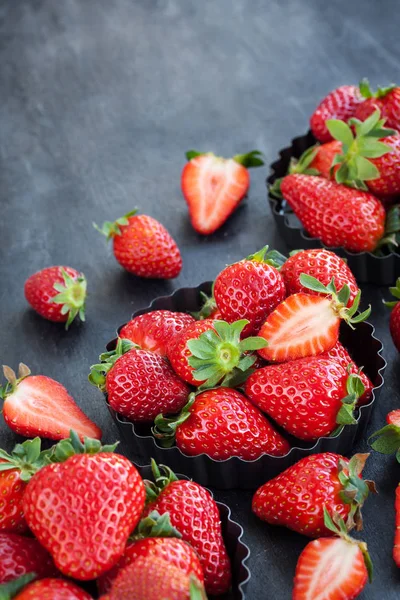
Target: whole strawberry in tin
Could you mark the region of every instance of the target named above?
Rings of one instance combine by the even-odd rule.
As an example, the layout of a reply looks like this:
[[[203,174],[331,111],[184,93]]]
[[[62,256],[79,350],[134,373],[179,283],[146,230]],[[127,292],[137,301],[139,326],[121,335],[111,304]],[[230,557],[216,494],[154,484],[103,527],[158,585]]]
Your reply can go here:
[[[57,575],[57,571],[51,558],[47,551],[42,547],[36,539],[22,536],[17,534],[0,532],[0,584],[13,580],[25,574],[31,573],[35,573],[37,578],[50,577]]]
[[[144,422],[151,422],[161,411],[168,414],[178,412],[185,404],[190,391],[187,385],[179,378],[165,359],[152,351],[136,348],[132,342],[119,338],[117,345],[115,350],[100,355],[100,363],[92,366],[89,380],[107,394],[108,403],[118,413],[133,421]]]
[[[332,138],[330,133],[326,125],[326,121],[330,119],[340,119],[346,121],[354,115],[357,107],[363,100],[358,87],[353,85],[344,85],[330,92],[320,103],[312,115],[310,121],[311,130],[316,138],[321,142],[329,142]]]
[[[324,526],[324,508],[332,515],[337,515],[345,521],[348,531],[356,525],[358,530],[362,527],[361,508],[370,491],[376,491],[373,482],[363,480],[361,476],[368,454],[356,454],[349,460],[337,454],[326,452],[305,457],[260,487],[253,496],[252,510],[261,519],[273,525],[285,526],[297,532],[310,537],[329,536],[333,534]]]
[[[43,317],[51,321],[66,323],[66,330],[78,315],[81,320],[85,321],[85,307],[87,283],[84,275],[72,268],[64,266],[53,266],[41,270],[31,276],[26,280],[24,290],[26,299],[35,311]]]
[[[391,311],[389,324],[391,336],[394,344],[398,351],[400,352],[400,286],[400,278],[398,278],[394,287],[389,288],[389,290],[396,300],[385,302],[386,306],[392,309]]]
[[[268,245],[258,252],[241,261],[228,266],[217,276],[214,285],[214,298],[223,319],[230,323],[240,319],[247,319],[249,323],[243,332],[244,336],[257,333],[264,320],[272,311],[286,296],[285,286],[281,275],[276,267],[281,265],[284,257],[275,251],[268,252]]]
[[[149,216],[136,214],[138,210],[134,210],[113,222],[105,222],[101,228],[95,226],[98,231],[106,236],[107,240],[113,239],[113,249],[116,260],[129,272],[141,277],[148,278],[170,279],[178,276],[182,267],[182,259],[178,246],[164,226],[159,221]]]

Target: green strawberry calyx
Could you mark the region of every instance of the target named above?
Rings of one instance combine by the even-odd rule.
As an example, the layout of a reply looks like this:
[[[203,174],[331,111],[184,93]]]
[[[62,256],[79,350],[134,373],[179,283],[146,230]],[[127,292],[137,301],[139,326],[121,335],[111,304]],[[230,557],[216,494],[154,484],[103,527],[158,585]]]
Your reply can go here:
[[[114,350],[109,351],[102,353],[99,357],[100,363],[95,364],[90,367],[90,372],[88,378],[90,383],[103,391],[105,391],[106,376],[118,359],[131,350],[140,348],[138,346],[128,339],[118,338],[116,346]]]
[[[154,421],[154,427],[152,428],[152,432],[155,438],[160,442],[161,446],[166,448],[174,446],[177,428],[185,422],[191,416],[191,410],[196,398],[196,393],[191,393],[188,398],[188,401],[179,414],[172,417],[165,417],[161,414],[157,415]],[[153,470],[153,476],[154,474],[154,468]]]
[[[8,396],[14,392],[20,382],[31,374],[29,367],[23,363],[19,363],[18,371],[17,375],[13,369],[3,364],[3,374],[7,382],[0,387],[0,399],[5,400],[7,396]]]
[[[151,462],[151,467],[154,481],[144,480],[146,495],[146,505],[150,504],[156,500],[160,494],[170,483],[178,481],[180,480],[169,467],[165,465],[157,465],[156,461],[152,457]]]
[[[359,290],[351,306],[347,307],[350,296],[350,288],[346,283],[338,292],[335,284],[334,277],[327,286],[323,284],[317,279],[303,272],[300,276],[300,284],[304,287],[320,294],[324,294],[331,297],[332,301],[332,308],[337,317],[345,321],[350,327],[354,329],[353,325],[364,321],[370,316],[371,310],[371,306],[361,313],[356,316],[354,316],[358,309],[361,297],[361,291]]]
[[[191,574],[190,579],[190,586],[189,590],[190,596],[190,600],[207,600],[207,598],[205,590],[203,586],[193,574]]]
[[[45,457],[44,457],[47,464],[64,462],[72,456],[79,454],[92,454],[114,452],[119,442],[113,443],[115,444],[102,445],[100,441],[96,439],[85,437],[83,443],[80,439],[79,435],[73,430],[70,430],[70,437],[63,439],[46,451],[44,451]]]
[[[367,78],[363,78],[360,82],[359,86],[359,90],[362,96],[367,99],[374,98],[382,98],[386,96],[390,92],[397,87],[395,83],[385,87],[378,87],[375,93],[371,89],[370,84]]]
[[[286,261],[288,259],[278,251],[273,249],[269,251],[269,247],[270,246],[266,245],[258,251],[246,257],[243,261],[249,261],[258,262],[272,266],[279,270]]]
[[[358,546],[362,553],[370,582],[372,582],[373,576],[373,567],[366,543],[361,541],[356,540],[349,536],[347,527],[343,519],[339,515],[335,514],[331,516],[324,505],[324,524],[326,528],[334,533],[334,534],[347,542]]]
[[[232,157],[232,160],[240,164],[246,168],[250,168],[259,167],[264,165],[264,156],[262,152],[258,150],[254,150],[244,154],[239,154]],[[217,156],[211,152],[201,152],[194,150],[190,150],[186,152],[186,157],[189,162],[199,156],[210,156],[214,157],[218,160],[225,161],[226,159],[222,157]]]
[[[346,383],[346,387],[347,395],[341,400],[342,406],[337,415],[337,421],[338,425],[355,425],[357,421],[354,416],[354,412],[358,400],[365,393],[365,388],[359,374],[349,374]]]
[[[27,573],[11,581],[5,582],[7,583],[0,584],[0,600],[10,600],[13,598],[37,577],[36,573]]]
[[[202,333],[199,338],[187,340],[187,347],[191,354],[188,359],[189,365],[194,369],[193,378],[199,382],[199,390],[209,389],[219,385],[226,387],[235,387],[243,383],[252,372],[251,368],[256,360],[256,356],[250,353],[255,350],[266,347],[266,340],[257,336],[240,339],[242,333],[249,321],[242,319],[230,324],[224,321],[216,320],[213,324],[213,328]]]
[[[64,283],[55,283],[53,286],[58,293],[52,298],[49,301],[53,303],[62,305],[61,312],[63,315],[68,314],[68,318],[66,322],[65,328],[68,329],[70,325],[79,314],[80,321],[85,321],[85,308],[87,289],[87,282],[85,277],[82,273],[76,278],[71,277],[64,269],[61,270]]]
[[[389,288],[389,290],[391,294],[397,300],[391,301],[384,301],[385,306],[391,308],[391,309],[395,307],[400,300],[400,276],[396,281],[396,282],[395,286]]]
[[[93,223],[93,227],[102,234],[106,237],[107,241],[117,236],[122,234],[122,227],[129,224],[129,218],[136,215],[138,211],[136,208],[131,211],[127,213],[122,217],[118,218],[116,221],[112,222],[107,221],[100,227],[95,223]]]
[[[213,311],[217,309],[217,305],[213,294],[210,296],[201,291],[200,293],[200,297],[202,304],[200,311],[190,313],[197,320],[203,320],[209,318]]]
[[[299,158],[291,157],[287,174],[304,174],[317,176],[321,174],[317,169],[311,166],[311,164],[315,158],[320,147],[320,144],[315,144],[304,151],[302,155]],[[270,194],[277,198],[282,199],[281,184],[284,177],[279,177],[269,187]]]
[[[342,143],[342,151],[336,154],[332,162],[331,169],[333,170],[336,165],[341,165],[335,173],[335,179],[337,183],[367,191],[368,187],[365,182],[379,178],[380,174],[379,170],[370,159],[378,158],[393,151],[392,147],[378,140],[396,134],[395,130],[384,128],[385,119],[380,119],[380,112],[378,108],[363,122],[355,118],[351,118],[348,123],[334,119],[327,120],[326,125],[332,137]],[[354,127],[356,135],[354,135],[350,126]]]
[[[172,526],[169,513],[168,512],[161,514],[156,510],[152,510],[148,516],[141,519],[134,532],[129,538],[130,542],[151,537],[170,537],[181,538],[182,536],[180,532],[176,528]]]
[[[359,453],[353,456],[350,461],[340,458],[338,462],[338,477],[343,489],[338,493],[343,502],[350,505],[350,509],[346,523],[347,530],[349,531],[355,527],[357,531],[362,530],[362,518],[361,509],[370,492],[376,493],[375,482],[361,479],[361,474],[369,455],[368,453],[364,454]]]
[[[398,462],[400,463],[400,427],[394,424],[389,424],[375,432],[370,436],[368,441],[373,449],[378,452],[386,455],[395,454]]]

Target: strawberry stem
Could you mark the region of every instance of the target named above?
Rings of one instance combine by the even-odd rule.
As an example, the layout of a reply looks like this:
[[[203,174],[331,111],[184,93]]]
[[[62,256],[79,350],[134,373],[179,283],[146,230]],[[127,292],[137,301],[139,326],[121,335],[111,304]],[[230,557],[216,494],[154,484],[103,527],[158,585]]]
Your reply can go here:
[[[346,526],[349,532],[354,526],[358,530],[362,530],[362,520],[361,509],[370,492],[377,493],[374,482],[362,479],[361,474],[369,454],[356,454],[348,462],[343,459],[339,459],[338,466],[339,476],[339,480],[342,485],[342,490],[339,494],[341,498],[345,503],[350,505],[350,512],[347,519]]]
[[[101,354],[99,357],[100,363],[92,365],[90,368],[90,372],[88,378],[90,383],[103,391],[105,390],[106,376],[118,359],[130,350],[134,348],[140,348],[136,344],[126,339],[118,338],[117,344],[115,349]]]
[[[287,258],[278,251],[276,250],[269,250],[269,246],[266,245],[257,252],[246,257],[245,261],[246,260],[267,264],[276,268],[279,270],[282,265],[286,262]]]
[[[365,388],[359,374],[350,374],[347,379],[346,385],[347,395],[341,400],[342,406],[337,415],[337,423],[340,425],[353,425],[357,423],[356,419],[354,417],[354,412],[358,399],[362,396],[365,391]]]
[[[217,305],[215,299],[213,295],[209,296],[201,291],[200,296],[203,303],[200,311],[192,312],[191,315],[197,320],[203,320],[209,318],[213,311],[217,309]]]
[[[390,423],[372,434],[369,438],[369,442],[372,448],[379,453],[388,455],[392,454],[396,454],[397,461],[400,462],[400,427]],[[372,443],[370,441],[376,438]]]
[[[0,600],[10,600],[16,596],[19,592],[37,577],[36,573],[27,573],[12,581],[7,582],[0,585]]]
[[[85,276],[81,273],[77,279],[72,278],[63,268],[62,270],[62,274],[64,281],[64,285],[56,282],[53,287],[58,293],[49,301],[58,304],[62,304],[61,313],[69,315],[66,323],[66,330],[78,314],[82,322],[85,321],[85,306],[87,286],[87,282]]]
[[[316,175],[320,175],[320,172],[316,169],[309,166],[315,158],[317,154],[320,147],[320,144],[315,144],[303,152],[299,159],[292,157],[289,165],[288,174],[301,174]]]
[[[3,364],[3,373],[5,378],[7,382],[0,387],[0,399],[5,400],[7,396],[14,392],[20,382],[31,374],[30,369],[24,363],[20,363],[18,369],[18,375],[15,374],[14,370],[7,366]]]
[[[117,235],[121,235],[122,232],[121,227],[125,226],[129,224],[129,218],[137,214],[138,210],[136,208],[131,211],[127,213],[122,217],[113,222],[109,222],[107,221],[103,223],[102,227],[100,227],[95,223],[93,223],[93,227],[103,235],[106,237],[107,241],[116,236]]]
[[[153,458],[151,460],[151,465],[154,481],[144,480],[144,482],[146,493],[146,504],[150,503],[158,498],[159,494],[172,482],[178,481],[178,478],[175,474],[170,468],[165,465],[159,465],[159,467]]]
[[[154,427],[152,428],[152,432],[155,438],[159,440],[161,445],[167,448],[172,447],[175,442],[176,429],[190,417],[191,412],[191,408],[194,403],[197,395],[193,393],[189,395],[188,401],[179,414],[173,417],[165,417],[161,414],[157,415],[154,421]],[[157,481],[157,472],[154,468],[159,469],[154,461],[154,466],[152,461],[153,473]],[[158,478],[162,477],[159,473]]]
[[[392,308],[397,305],[397,304],[400,299],[400,276],[396,281],[396,282],[395,286],[389,288],[389,290],[391,294],[397,300],[393,301],[384,301],[384,303],[387,307]]]
[[[371,89],[370,84],[367,78],[363,78],[360,82],[359,87],[360,92],[363,97],[367,99],[372,98],[382,98],[386,96],[389,92],[396,88],[396,84],[392,84],[388,86],[384,87],[378,87],[375,93]]]
[[[233,159],[236,162],[247,168],[259,167],[264,165],[264,156],[262,152],[258,150],[255,150],[248,153],[234,156]]]
[[[157,511],[155,510],[150,512],[148,516],[141,519],[135,530],[128,540],[133,541],[151,537],[170,537],[181,538],[182,536],[180,532],[176,528],[172,526],[169,513],[167,512],[162,515]]]

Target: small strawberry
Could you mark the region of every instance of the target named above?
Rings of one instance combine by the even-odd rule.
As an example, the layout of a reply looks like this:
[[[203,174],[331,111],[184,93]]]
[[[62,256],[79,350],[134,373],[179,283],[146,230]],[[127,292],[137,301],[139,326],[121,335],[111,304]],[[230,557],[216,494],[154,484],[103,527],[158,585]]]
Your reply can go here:
[[[183,169],[181,179],[182,193],[188,205],[190,218],[193,228],[199,233],[205,235],[211,234],[221,227],[245,196],[251,183],[248,168],[263,166],[262,153],[256,150],[244,155],[237,155],[230,159],[226,159],[216,156],[212,153],[200,153],[191,149],[186,155],[188,162]]]
[[[351,375],[336,361],[316,356],[291,361],[277,365],[268,366],[258,370],[250,376],[245,385],[245,394],[256,406],[270,417],[287,432],[302,440],[313,440],[333,434],[340,426],[357,424],[353,414],[358,398],[364,393],[364,388],[358,375]]]
[[[386,306],[392,309],[390,316],[390,320],[389,324],[391,336],[396,349],[400,352],[400,290],[400,278],[397,278],[396,285],[390,288],[389,289],[392,295],[397,300],[385,302]]]
[[[363,79],[360,84],[359,90],[363,100],[357,107],[353,116],[359,120],[363,121],[379,108],[382,117],[386,119],[387,126],[400,132],[400,88],[393,84],[383,88],[378,88],[376,92],[372,92],[369,83],[367,79]]]
[[[100,439],[102,434],[100,429],[85,415],[68,393],[64,386],[49,377],[41,375],[30,375],[30,369],[22,363],[19,366],[18,377],[10,367],[3,367],[4,375],[8,382],[0,390],[0,398],[4,399],[3,408],[3,414],[6,424],[15,432],[26,437],[38,436],[56,440],[67,438],[71,429],[77,432],[81,438],[88,437]]]
[[[322,538],[309,542],[301,554],[298,561],[294,581],[293,600],[354,600],[364,588],[368,580],[372,582],[372,565],[366,544],[353,539],[348,535],[346,526],[342,519],[338,519],[338,526],[333,520],[325,509],[324,517],[325,527],[334,533],[336,537]]]
[[[257,333],[264,320],[272,311],[286,296],[285,286],[281,275],[276,267],[281,265],[284,257],[275,251],[268,252],[268,245],[258,252],[241,261],[228,266],[217,276],[214,285],[214,295],[217,306],[224,320],[230,323],[239,319],[247,319],[249,323],[244,331],[244,336]]]
[[[358,405],[364,405],[368,403],[372,396],[373,384],[368,377],[354,362],[345,347],[338,341],[333,348],[320,356],[338,361],[344,368],[348,370],[350,374],[358,375],[364,387],[364,392],[360,397],[358,401]]]
[[[224,321],[214,321],[210,319],[205,319],[189,325],[167,348],[167,356],[175,372],[185,381],[202,389],[214,387],[218,384],[233,387],[241,384],[247,377],[256,360],[256,356],[250,352],[266,346],[266,342],[257,337],[249,337],[243,340],[240,339],[244,328],[248,325],[248,320],[240,320],[229,324]]]
[[[385,232],[385,210],[380,200],[368,192],[351,188],[323,178],[309,175],[295,174],[284,177],[281,184],[281,193],[302,223],[304,227],[311,236],[318,238],[327,246],[340,246],[355,252],[374,251],[377,247]]]
[[[144,516],[156,509],[160,514],[169,513],[172,525],[182,534],[182,540],[190,544],[197,553],[203,568],[206,591],[212,595],[218,595],[226,593],[230,587],[231,579],[231,566],[222,535],[221,526],[221,521],[218,508],[210,493],[202,486],[192,481],[178,479],[168,467],[163,466],[159,469],[152,459],[152,466],[155,483],[145,481],[148,503]]]
[[[57,266],[53,266],[44,269],[32,275],[26,280],[24,290],[26,299],[35,311],[43,317],[51,321],[58,322],[66,322],[66,330],[78,314],[81,321],[85,321],[85,309],[86,291],[87,283],[84,275],[69,267]]]
[[[328,285],[333,278],[336,287],[339,291],[346,283],[350,290],[350,294],[348,305],[352,304],[359,290],[355,277],[345,261],[336,254],[325,249],[315,248],[316,249],[300,250],[294,251],[282,266],[280,272],[284,281],[288,295],[299,293],[319,294],[318,292],[314,292],[300,284],[300,277],[302,273],[312,276],[319,280],[323,285]]]
[[[164,226],[154,218],[146,215],[137,215],[137,210],[133,210],[114,222],[105,222],[101,229],[94,224],[95,228],[109,240],[113,239],[113,249],[116,260],[129,272],[141,277],[148,278],[170,279],[178,276],[182,267],[182,259],[178,246]]]
[[[310,121],[311,130],[316,138],[321,142],[329,142],[332,138],[329,131],[326,126],[327,119],[340,119],[346,121],[354,115],[357,107],[363,100],[361,95],[357,86],[350,86],[346,85],[338,88],[329,93],[321,102],[312,115]]]
[[[4,600],[41,600],[92,600],[92,596],[72,582],[61,579],[53,578],[44,578],[30,583],[32,576],[26,575],[13,582],[10,582],[0,587],[0,597]]]
[[[365,320],[369,315],[371,311],[370,307],[362,313],[355,316],[362,292],[358,292],[351,307],[347,307],[351,289],[345,284],[338,293],[333,278],[327,287],[310,275],[302,274],[300,278],[300,284],[323,295],[317,296],[301,293],[290,296],[275,309],[268,317],[258,335],[268,341],[268,345],[257,352],[266,360],[272,362],[281,362],[321,354],[332,349],[338,341],[340,323],[342,319],[351,326]]]
[[[188,386],[178,377],[164,358],[151,351],[135,348],[132,342],[120,338],[115,350],[100,355],[100,363],[92,366],[89,380],[108,395],[107,399],[111,407],[120,414],[133,421],[150,422],[161,412],[176,413],[186,404],[189,391]]]
[[[244,460],[254,460],[265,454],[276,456],[282,456],[288,453],[290,447],[288,443],[272,426],[260,411],[243,395],[236,390],[225,387],[221,387],[204,391],[196,396],[192,394],[187,404],[177,417],[165,418],[161,415],[156,418],[153,433],[163,446],[170,447],[175,441],[178,448],[187,455],[194,456],[205,454],[216,460],[225,460],[233,456],[238,456]]]
[[[24,537],[20,535],[12,533],[0,533],[0,584],[13,580],[28,573],[35,573],[36,578],[50,577],[54,576],[58,573],[51,558],[48,553],[39,543],[36,539]]]
[[[125,339],[129,340],[144,350],[148,350],[165,357],[167,353],[167,345],[171,342],[189,325],[194,322],[194,318],[189,314],[178,312],[173,312],[166,310],[156,310],[136,317],[123,326],[119,332],[119,337]]]
[[[350,461],[342,456],[332,453],[322,453],[307,456],[260,487],[253,497],[252,510],[259,518],[273,525],[281,525],[310,537],[319,537],[331,534],[324,524],[324,507],[332,514],[336,514],[346,520],[347,529],[349,530],[356,525],[358,530],[362,527],[361,508],[370,491],[375,491],[373,482],[361,480],[361,473],[369,454],[355,454]]]
[[[114,582],[107,600],[158,600],[162,599],[181,600],[206,600],[204,588],[196,578],[158,555],[154,556],[141,556],[132,564],[121,570]]]

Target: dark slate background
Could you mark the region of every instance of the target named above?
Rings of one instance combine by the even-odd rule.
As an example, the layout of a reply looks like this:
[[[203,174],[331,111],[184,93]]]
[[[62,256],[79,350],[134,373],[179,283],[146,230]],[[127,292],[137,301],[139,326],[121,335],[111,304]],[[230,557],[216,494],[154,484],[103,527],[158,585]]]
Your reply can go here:
[[[106,442],[118,437],[99,393],[87,383],[87,371],[117,327],[154,297],[213,278],[223,266],[267,244],[285,250],[277,236],[266,201],[265,180],[267,169],[254,170],[249,197],[228,223],[210,238],[200,237],[191,229],[180,190],[180,174],[184,161],[184,151],[192,147],[228,156],[256,148],[263,150],[269,164],[291,138],[307,131],[309,115],[321,97],[332,88],[368,76],[374,84],[387,84],[398,76],[398,3],[374,1],[262,0],[209,1],[183,0],[3,0],[0,5],[0,200],[1,204],[0,327],[0,362],[16,367],[22,359],[37,373],[43,373],[64,383],[90,417],[103,427]],[[124,272],[91,224],[120,216],[136,206],[164,223],[181,247],[185,264],[181,276],[173,282],[140,281]],[[246,598],[290,598],[296,560],[307,539],[262,524],[250,514],[250,493],[217,491],[216,497],[230,504],[234,517],[242,523],[252,554],[249,564],[253,573]],[[400,472],[393,459],[371,456],[365,473],[377,481],[380,495],[369,500],[365,510],[365,533],[376,569],[375,581],[362,595],[363,600],[399,598],[400,577],[390,558],[394,526],[393,494]],[[23,282],[32,272],[53,264],[67,264],[86,272],[89,286],[87,321],[65,333],[62,327],[44,321],[27,307],[23,294]],[[373,320],[387,357],[386,387],[369,428],[371,432],[381,426],[387,411],[399,405],[399,361],[388,334],[388,313],[381,303],[385,291],[371,286],[365,290],[366,301],[374,303]],[[1,446],[11,449],[16,438],[1,424]]]

